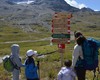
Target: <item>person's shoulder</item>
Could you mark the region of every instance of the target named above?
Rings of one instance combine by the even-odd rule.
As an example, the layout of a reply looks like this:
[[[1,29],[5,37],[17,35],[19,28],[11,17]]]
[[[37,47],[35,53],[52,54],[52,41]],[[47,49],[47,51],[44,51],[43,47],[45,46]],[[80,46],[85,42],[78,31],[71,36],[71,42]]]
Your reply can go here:
[[[81,48],[81,46],[77,44],[74,46],[74,50],[76,48]]]
[[[65,67],[61,67],[61,71],[65,70],[67,68]]]
[[[79,45],[77,44],[73,47],[75,48]]]
[[[62,67],[61,69],[66,69],[66,67]]]

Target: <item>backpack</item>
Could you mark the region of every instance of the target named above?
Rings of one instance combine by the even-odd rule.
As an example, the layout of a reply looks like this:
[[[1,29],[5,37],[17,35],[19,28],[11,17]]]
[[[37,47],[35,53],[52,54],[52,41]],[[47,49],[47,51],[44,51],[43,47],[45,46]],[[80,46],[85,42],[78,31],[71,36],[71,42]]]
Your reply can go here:
[[[91,38],[87,39],[83,44],[82,47],[84,60],[83,62],[85,63],[83,64],[85,69],[88,70],[95,70],[98,66],[98,61],[99,63],[98,59],[98,55],[99,55],[98,51],[99,47],[98,48],[97,44],[96,40],[95,40]]]
[[[100,47],[100,41],[96,40],[92,38],[89,38],[85,41],[84,42],[82,46],[83,54],[84,59],[83,62],[83,66],[85,70],[91,70],[95,73],[94,74],[93,80],[94,80],[96,76],[95,71],[96,73],[96,68],[98,68],[98,75],[100,73],[99,70],[98,63],[99,65],[98,54],[99,56],[99,51],[98,51]]]
[[[11,72],[14,70],[15,66],[18,66],[14,64],[11,59],[11,56],[7,55],[3,57],[3,66],[6,71]]]

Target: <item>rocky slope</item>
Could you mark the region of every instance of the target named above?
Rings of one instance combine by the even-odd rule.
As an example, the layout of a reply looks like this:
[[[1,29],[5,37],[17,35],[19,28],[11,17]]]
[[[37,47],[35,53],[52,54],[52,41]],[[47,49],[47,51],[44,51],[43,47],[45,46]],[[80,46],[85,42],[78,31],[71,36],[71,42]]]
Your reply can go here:
[[[84,8],[80,10],[80,9],[73,7],[68,4],[63,0],[32,0],[35,1],[29,4],[16,4],[16,2],[23,1],[27,1],[25,0],[0,0],[0,20],[2,20],[8,22],[13,25],[16,26],[25,26],[27,27],[31,25],[40,25],[50,28],[50,23],[52,16],[55,12],[69,12],[75,14],[84,14],[85,12],[89,14],[91,13],[92,14],[97,14],[97,12],[95,12],[92,10],[88,8]]]

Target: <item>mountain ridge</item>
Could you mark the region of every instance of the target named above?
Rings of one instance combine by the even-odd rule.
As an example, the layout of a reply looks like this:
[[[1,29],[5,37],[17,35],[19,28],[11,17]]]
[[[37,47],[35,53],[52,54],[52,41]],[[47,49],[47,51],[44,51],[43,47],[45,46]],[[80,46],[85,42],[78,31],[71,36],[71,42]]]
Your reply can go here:
[[[83,14],[83,13],[87,12],[92,14],[96,14],[98,13],[89,8],[84,8],[80,9],[73,7],[68,4],[63,0],[34,0],[36,1],[30,4],[16,4],[13,2],[23,1],[27,1],[25,0],[1,0],[0,7],[0,15],[1,19],[5,20],[5,21],[9,22],[14,25],[25,25],[23,26],[28,25],[36,25],[36,24],[47,27],[51,28],[50,27],[50,21],[52,17],[52,15],[56,12],[66,12],[74,14],[79,13]]]

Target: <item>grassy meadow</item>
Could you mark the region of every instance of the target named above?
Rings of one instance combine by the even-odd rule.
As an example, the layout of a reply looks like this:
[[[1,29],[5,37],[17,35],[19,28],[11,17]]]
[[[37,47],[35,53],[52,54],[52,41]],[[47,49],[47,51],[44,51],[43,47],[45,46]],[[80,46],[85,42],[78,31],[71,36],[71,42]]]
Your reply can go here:
[[[39,26],[33,26],[32,30],[33,29],[37,31],[38,32],[25,32],[19,28],[15,27],[8,26],[6,25],[2,25],[4,26],[0,26],[0,57],[3,57],[5,55],[9,55],[11,52],[10,46],[14,43],[19,44],[20,48],[20,55],[22,58],[22,62],[23,64],[26,57],[26,51],[29,49],[37,50],[39,54],[42,54],[50,52],[57,50],[58,50],[57,44],[50,45],[50,40],[35,41],[34,43],[34,40],[39,40],[45,38],[51,37],[51,32],[42,27],[42,28]],[[36,58],[36,64],[38,60],[40,63],[40,76],[41,80],[54,80],[57,76],[57,74],[61,67],[61,57],[59,52],[55,52],[55,53],[47,55],[43,58]],[[87,24],[85,24],[81,21],[76,22],[72,21],[71,30],[72,31],[78,31],[76,30],[82,31],[85,36],[88,37],[92,37],[90,36],[97,38],[95,39],[99,39],[100,37],[100,28],[99,28],[100,26],[98,26],[95,28],[89,28],[91,27],[86,28],[86,26],[90,26]],[[73,58],[71,57],[75,43],[76,42],[72,41],[71,42],[70,44],[66,44],[65,53],[64,51],[63,56],[64,60]],[[0,63],[0,80],[11,80],[12,74],[4,70],[3,65],[4,64]],[[91,71],[87,71],[87,75],[86,76],[87,80],[92,80],[93,78],[93,72]],[[21,80],[25,80],[24,72],[24,68],[21,68]],[[99,75],[99,80],[100,80],[100,73]],[[85,27],[83,27],[84,25]],[[21,41],[23,42],[20,42]]]

